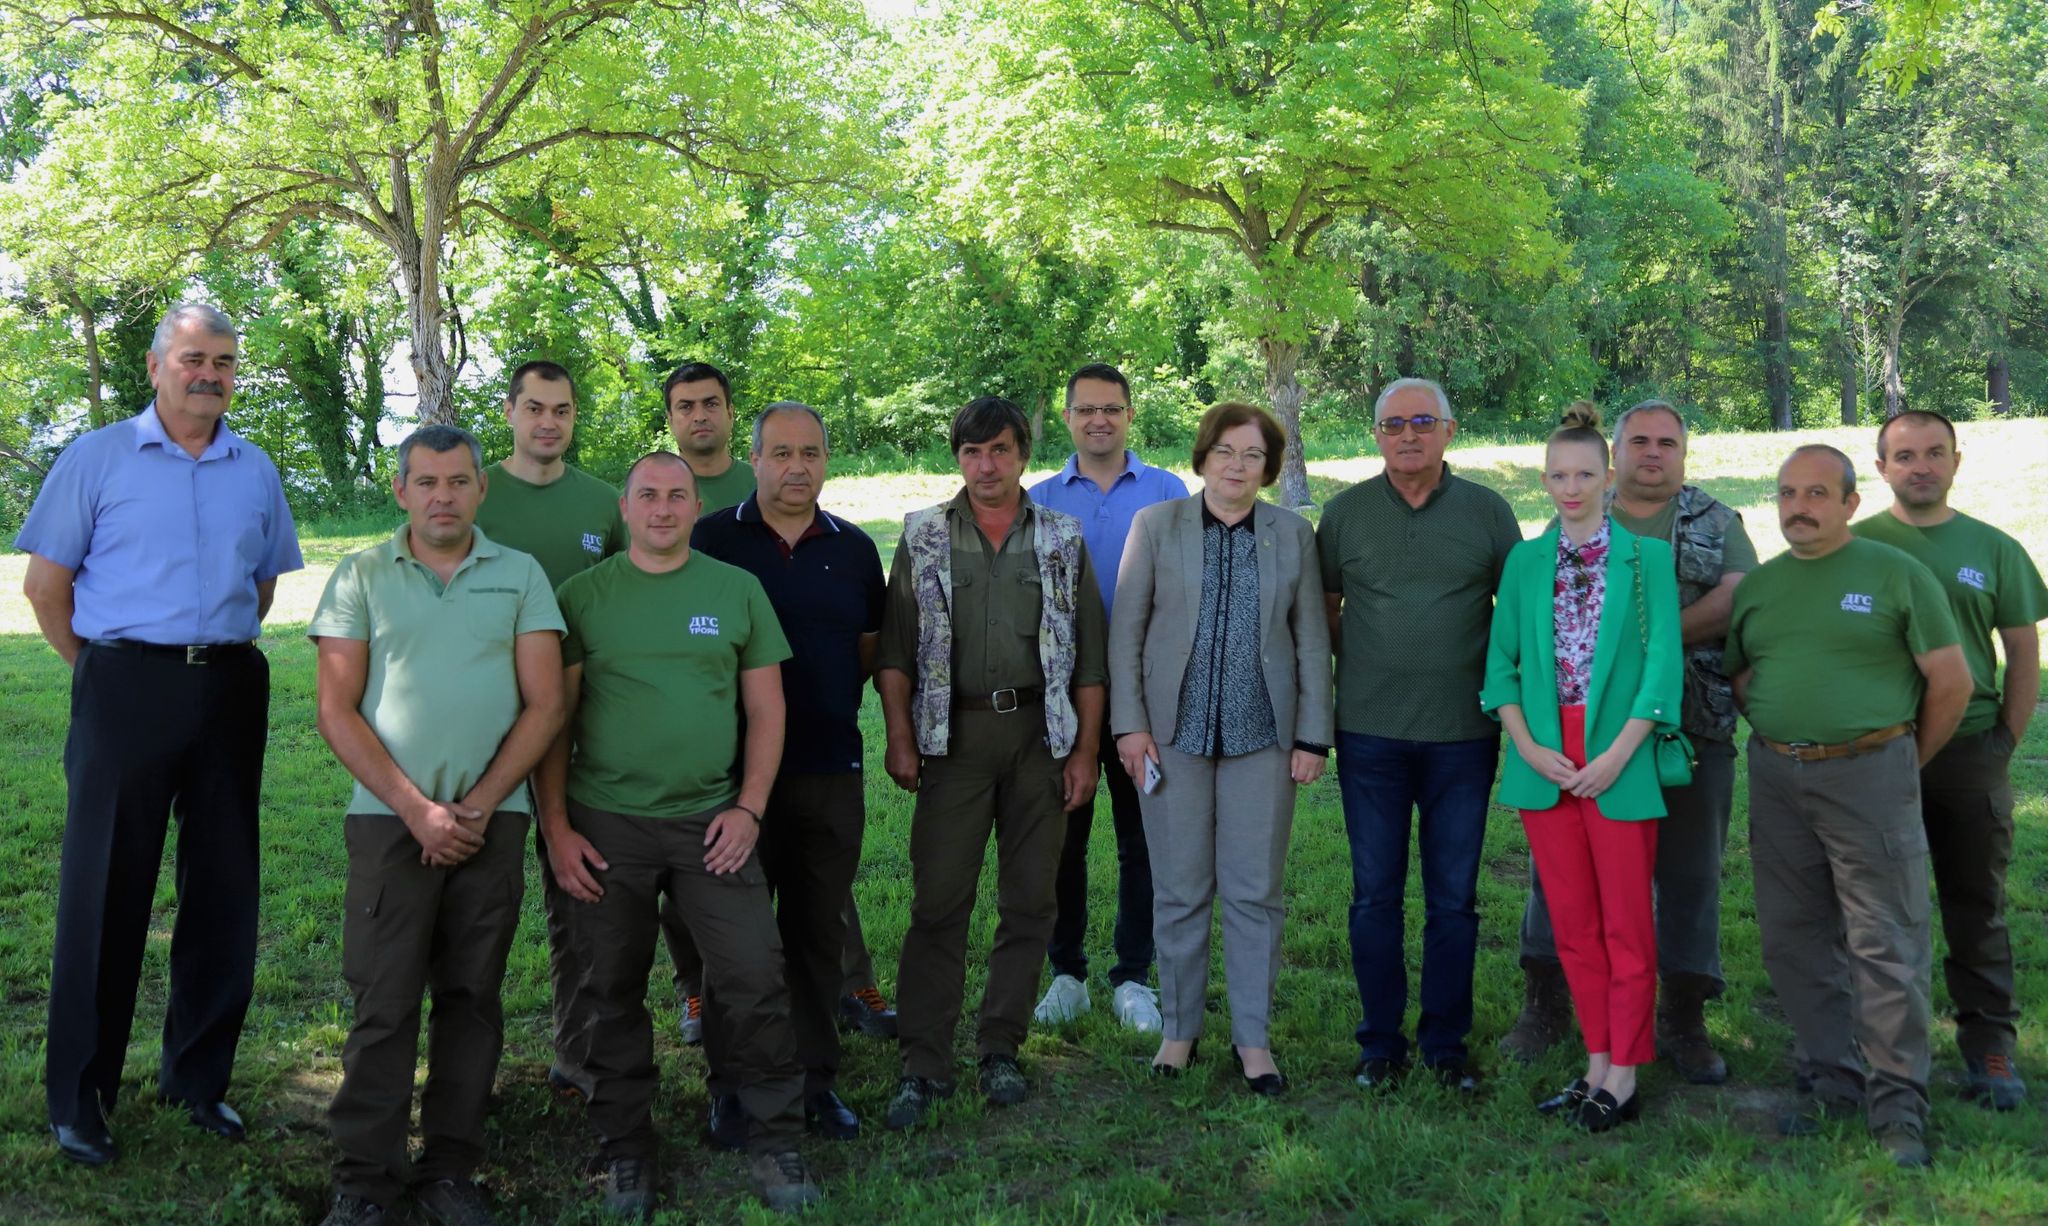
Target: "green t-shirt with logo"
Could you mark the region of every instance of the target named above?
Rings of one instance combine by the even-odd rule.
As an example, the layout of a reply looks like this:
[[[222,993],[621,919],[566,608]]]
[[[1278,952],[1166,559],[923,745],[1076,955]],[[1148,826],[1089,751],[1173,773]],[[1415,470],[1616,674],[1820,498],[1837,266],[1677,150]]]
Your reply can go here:
[[[760,582],[747,572],[693,550],[683,568],[660,575],[643,571],[623,552],[569,579],[556,592],[567,629],[563,645],[564,665],[583,665],[567,790],[570,799],[592,808],[639,817],[686,817],[729,803],[739,790],[740,672],[786,661],[793,655]]]
[[[702,477],[697,480],[698,493],[702,504],[700,514],[706,516],[739,504],[756,491],[757,485],[754,473],[748,464],[735,459],[725,472],[715,477]]]
[[[619,511],[619,492],[602,480],[566,465],[562,477],[546,485],[536,485],[511,475],[500,462],[486,468],[486,495],[477,512],[476,525],[501,544],[533,555],[554,585],[624,549],[627,542]]]
[[[1755,731],[1775,741],[1838,744],[1916,717],[1925,684],[1914,657],[1959,642],[1955,620],[1932,572],[1904,552],[1871,540],[1854,538],[1830,554],[1807,561],[1787,552],[1756,568],[1736,587],[1725,660],[1730,677],[1754,668],[1747,690],[1747,715]]]
[[[478,530],[470,552],[446,583],[410,553],[408,527],[402,524],[391,539],[343,558],[331,574],[307,629],[309,639],[328,637],[368,642],[368,668],[359,711],[400,770],[430,801],[460,801],[485,773],[523,707],[514,663],[516,636],[564,629],[551,588],[540,566],[528,554],[500,546]],[[347,812],[358,814],[390,814],[392,810],[358,781]],[[524,782],[499,805],[504,812],[534,812]]]
[[[1997,722],[2001,707],[1993,642],[1996,630],[2033,625],[2048,614],[2048,591],[2035,565],[2019,542],[1998,528],[1960,513],[1944,523],[1924,528],[1904,523],[1887,510],[1854,525],[1857,536],[1893,545],[1919,560],[1931,571],[1947,598],[1958,625],[1974,684],[1972,696],[1957,735],[1980,734]]]

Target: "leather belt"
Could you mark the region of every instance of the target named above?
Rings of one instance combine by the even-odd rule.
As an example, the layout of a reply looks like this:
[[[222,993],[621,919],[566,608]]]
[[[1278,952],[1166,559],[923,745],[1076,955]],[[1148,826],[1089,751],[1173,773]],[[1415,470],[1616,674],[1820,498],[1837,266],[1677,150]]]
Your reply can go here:
[[[1010,713],[1026,706],[1038,706],[1043,704],[1043,689],[1035,687],[1021,688],[1005,688],[985,694],[964,694],[956,692],[952,703],[956,709],[974,711],[992,711],[998,713]]]
[[[1848,742],[1833,744],[1821,744],[1810,742],[1780,742],[1758,735],[1765,745],[1775,752],[1802,762],[1811,762],[1858,756],[1876,749],[1914,731],[1916,724],[1912,721],[1905,721],[1869,733]]]
[[[173,659],[188,664],[220,663],[242,658],[257,649],[252,641],[214,644],[168,645],[128,639],[90,639],[88,643],[98,648],[133,652],[152,657]]]

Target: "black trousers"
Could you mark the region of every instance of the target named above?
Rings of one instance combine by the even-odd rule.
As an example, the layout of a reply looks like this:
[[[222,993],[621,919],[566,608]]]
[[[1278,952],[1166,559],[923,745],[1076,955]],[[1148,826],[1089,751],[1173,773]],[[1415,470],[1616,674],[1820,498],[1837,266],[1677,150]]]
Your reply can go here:
[[[756,852],[776,901],[776,921],[783,948],[798,1058],[804,1067],[806,1094],[833,1089],[842,1056],[835,1014],[843,974],[842,961],[847,938],[845,903],[858,868],[866,818],[862,773],[789,776],[780,777],[770,795]],[[737,1092],[724,1070],[724,1056],[735,1040],[724,1028],[728,1013],[720,1007],[715,984],[707,984],[705,1043],[710,1086],[714,1095]]]
[[[210,1103],[224,1098],[253,985],[259,885],[258,809],[269,703],[269,665],[256,649],[201,664],[130,649],[86,644],[76,660],[65,762],[68,802],[59,884],[46,1063],[47,1108],[52,1122],[71,1125],[114,1103],[130,1034],[154,895],[170,818],[175,815],[177,912],[170,947],[170,995],[163,1031],[159,1092],[173,1099]]]
[[[342,1053],[343,1078],[329,1109],[330,1132],[338,1153],[333,1175],[336,1190],[389,1206],[411,1182],[469,1178],[485,1156],[486,1115],[504,1038],[500,988],[523,897],[526,813],[500,811],[489,821],[482,849],[453,869],[423,865],[420,845],[395,815],[351,814],[344,821],[350,862],[343,927],[343,973],[352,995],[355,1019]],[[421,1155],[409,1165],[407,1152],[423,997],[429,994],[427,1078],[420,1099]]]

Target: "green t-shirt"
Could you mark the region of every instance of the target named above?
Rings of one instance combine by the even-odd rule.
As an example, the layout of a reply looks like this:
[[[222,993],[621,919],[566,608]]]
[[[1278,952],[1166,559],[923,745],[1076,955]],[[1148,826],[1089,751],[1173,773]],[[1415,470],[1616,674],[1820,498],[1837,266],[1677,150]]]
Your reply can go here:
[[[1616,505],[1610,505],[1609,513],[1614,521],[1633,534],[1672,543],[1679,500],[1674,497],[1656,515],[1644,518],[1629,514]],[[1723,574],[1747,573],[1755,569],[1759,561],[1755,548],[1739,516],[1731,519],[1723,539]]]
[[[1928,569],[1898,549],[1869,540],[1853,539],[1834,552],[1810,561],[1785,553],[1751,571],[1736,589],[1725,658],[1729,676],[1754,668],[1747,690],[1747,716],[1757,732],[1775,741],[1838,744],[1916,717],[1925,684],[1914,657],[1958,642],[1956,624],[1938,584]]]
[[[789,660],[792,653],[760,582],[752,574],[694,551],[681,569],[659,575],[643,571],[623,552],[569,579],[556,593],[568,629],[563,646],[564,664],[583,666],[567,790],[571,799],[592,808],[639,817],[681,817],[699,814],[730,802],[739,790],[740,672]]]
[[[1328,501],[1316,533],[1324,592],[1343,596],[1336,664],[1337,727],[1342,731],[1394,739],[1438,743],[1499,737],[1499,727],[1479,706],[1494,597],[1507,556],[1522,537],[1510,505],[1496,491],[1452,474],[1446,463],[1441,481],[1421,508],[1412,508],[1382,473],[1339,493]]]
[[[508,473],[501,462],[486,468],[486,495],[478,510],[476,524],[502,545],[531,554],[540,564],[552,585],[559,586],[565,579],[624,549],[627,543],[620,516],[618,491],[599,479],[570,466],[560,478],[546,485],[535,485]]]
[[[736,459],[730,465],[725,472],[715,477],[702,477],[697,479],[697,487],[702,505],[700,515],[709,515],[739,504],[758,488],[751,466]]]
[[[334,637],[369,643],[368,674],[359,710],[402,772],[432,801],[459,801],[485,773],[522,708],[514,659],[516,635],[565,629],[547,578],[532,556],[494,543],[483,531],[476,532],[470,553],[444,586],[436,574],[410,554],[408,528],[401,525],[391,539],[343,558],[332,573],[307,630],[309,638]],[[393,811],[358,782],[348,812],[388,815]],[[533,813],[524,782],[499,806],[503,811]]]
[[[1932,572],[1951,605],[1974,683],[1973,693],[1957,735],[1980,734],[1997,722],[2001,707],[1993,642],[1995,631],[2032,625],[2048,615],[2048,592],[2035,565],[2018,541],[1999,529],[1962,513],[1941,524],[1924,528],[1905,523],[1886,510],[1853,526],[1858,536],[1892,545],[1919,560]]]

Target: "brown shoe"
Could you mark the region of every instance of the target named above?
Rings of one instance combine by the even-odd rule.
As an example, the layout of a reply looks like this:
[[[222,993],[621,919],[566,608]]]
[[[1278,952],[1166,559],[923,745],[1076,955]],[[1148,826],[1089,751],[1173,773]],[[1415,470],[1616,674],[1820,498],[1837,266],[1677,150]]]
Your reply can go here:
[[[749,1165],[749,1179],[752,1189],[772,1211],[779,1213],[793,1213],[820,1199],[823,1194],[812,1180],[802,1159],[794,1150],[782,1153],[754,1155]]]
[[[1569,1035],[1572,1023],[1569,992],[1560,963],[1553,959],[1524,959],[1525,997],[1521,1012],[1512,1028],[1497,1043],[1501,1054],[1522,1063],[1530,1063]]]
[[[1728,1074],[1724,1059],[1714,1048],[1705,1028],[1703,1012],[1705,1002],[1718,994],[1718,985],[1711,978],[1701,975],[1681,974],[1668,977],[1662,981],[1656,1016],[1656,1043],[1658,1054],[1670,1061],[1679,1075],[1693,1085],[1718,1085],[1724,1083]]]

